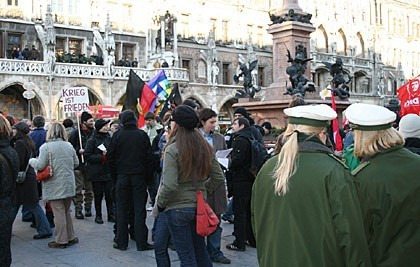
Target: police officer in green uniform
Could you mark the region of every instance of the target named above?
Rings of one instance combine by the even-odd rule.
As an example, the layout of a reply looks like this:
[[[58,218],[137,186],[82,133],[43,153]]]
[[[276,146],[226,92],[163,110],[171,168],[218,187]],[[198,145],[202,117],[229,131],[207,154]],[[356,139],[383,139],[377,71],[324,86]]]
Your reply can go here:
[[[330,267],[349,266],[371,266],[370,257],[366,239],[363,232],[363,223],[357,193],[348,169],[333,155],[333,151],[325,145],[327,137],[327,127],[330,121],[337,116],[336,112],[327,105],[307,105],[284,109],[285,114],[289,117],[289,124],[284,134],[284,144],[280,153],[267,161],[259,173],[253,187],[251,205],[252,221],[256,239],[258,259],[260,266],[265,267],[297,266],[301,267],[316,266]]]
[[[361,163],[352,173],[355,177],[356,186],[359,195],[366,236],[371,254],[373,266],[384,266],[403,267],[419,266],[420,261],[420,157],[403,147],[404,137],[391,126],[397,117],[394,113],[383,107],[358,103],[349,106],[346,111],[346,115],[349,120],[354,131],[354,150],[355,156],[361,158]]]

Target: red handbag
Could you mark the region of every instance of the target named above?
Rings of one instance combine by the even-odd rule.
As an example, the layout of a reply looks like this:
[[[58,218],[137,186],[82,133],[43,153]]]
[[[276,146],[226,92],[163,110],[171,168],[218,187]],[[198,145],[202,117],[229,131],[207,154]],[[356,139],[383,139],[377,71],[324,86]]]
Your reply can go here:
[[[36,179],[38,181],[45,181],[49,179],[50,177],[51,179],[51,168],[48,164],[43,170],[37,172]]]
[[[49,163],[44,169],[37,172],[36,179],[38,181],[46,181],[51,178],[53,174],[52,173],[51,163],[52,163],[51,153],[50,152],[48,148],[48,159]]]
[[[196,224],[196,228],[197,234],[204,237],[209,235],[215,231],[219,223],[219,220],[217,216],[211,208],[205,201],[202,194],[201,190],[197,190],[196,193],[197,203]]]

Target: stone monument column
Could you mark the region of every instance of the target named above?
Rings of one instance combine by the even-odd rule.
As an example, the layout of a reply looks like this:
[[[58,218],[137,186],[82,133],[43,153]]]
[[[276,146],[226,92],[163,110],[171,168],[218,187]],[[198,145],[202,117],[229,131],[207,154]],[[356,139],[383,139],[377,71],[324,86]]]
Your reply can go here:
[[[311,15],[304,13],[298,4],[298,0],[284,0],[282,8],[278,11],[279,13],[272,15],[273,24],[269,26],[268,33],[272,34],[273,42],[273,82],[266,90],[265,95],[272,99],[284,99],[283,93],[286,91],[286,82],[289,87],[291,83],[285,69],[291,64],[288,62],[287,51],[289,49],[293,58],[295,55],[295,47],[300,44],[304,46],[308,52],[308,57],[310,54],[310,33],[315,32],[315,27],[309,22]],[[305,76],[311,78],[310,64],[307,65]]]

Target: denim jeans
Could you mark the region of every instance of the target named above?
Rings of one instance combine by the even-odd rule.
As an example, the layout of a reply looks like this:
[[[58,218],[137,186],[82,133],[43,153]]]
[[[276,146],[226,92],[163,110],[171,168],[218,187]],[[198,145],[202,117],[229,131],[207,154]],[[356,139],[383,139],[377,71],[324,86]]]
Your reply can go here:
[[[228,203],[226,214],[225,212],[222,217],[223,217],[224,220],[232,219],[233,217],[233,197],[231,197]]]
[[[52,230],[44,212],[38,202],[37,203],[29,204],[24,204],[23,206],[30,212],[34,215],[36,226],[37,232],[38,234],[43,235],[52,234]],[[13,222],[15,219],[17,214],[20,207],[20,205],[14,207],[13,214]]]
[[[212,261],[217,261],[224,257],[223,251],[222,253],[220,249],[221,243],[222,228],[220,226],[221,221],[220,223],[221,216],[217,216],[219,217],[219,223],[215,231],[207,237],[207,250]]]
[[[167,267],[171,266],[170,260],[168,252],[168,247],[170,238],[170,234],[167,221],[167,216],[165,212],[161,212],[155,220],[155,236],[154,245],[156,262],[158,267]]]
[[[196,208],[179,208],[170,210],[164,212],[167,217],[167,222],[171,236],[177,252],[182,267],[206,267],[213,266],[206,248],[204,237],[200,236],[196,233]]]

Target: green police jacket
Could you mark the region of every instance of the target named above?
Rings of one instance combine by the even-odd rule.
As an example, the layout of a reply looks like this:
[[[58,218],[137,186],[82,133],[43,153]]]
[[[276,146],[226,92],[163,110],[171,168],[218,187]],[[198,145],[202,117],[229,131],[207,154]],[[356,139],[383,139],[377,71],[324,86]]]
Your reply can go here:
[[[253,187],[251,203],[252,224],[256,239],[258,260],[261,267],[314,267],[371,266],[369,251],[363,231],[363,225],[359,203],[356,190],[349,172],[341,162],[333,156],[330,150],[317,139],[312,142],[299,143],[296,172],[290,177],[288,184],[288,192],[281,197],[274,193],[274,180],[273,176],[278,159],[278,155],[267,161],[257,176]]]
[[[420,157],[399,145],[383,151],[363,163],[353,171],[361,205],[362,213],[373,266],[411,267],[420,265]]]

